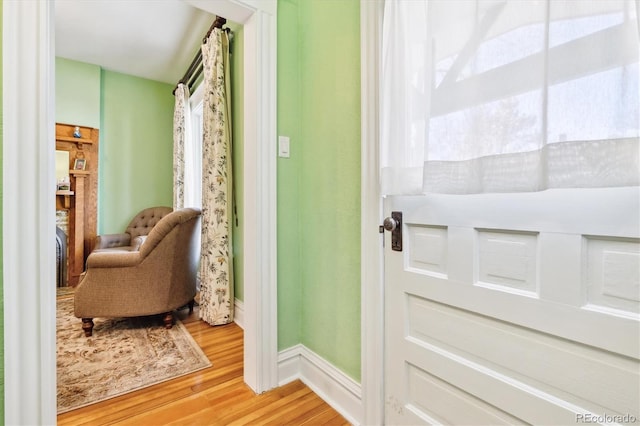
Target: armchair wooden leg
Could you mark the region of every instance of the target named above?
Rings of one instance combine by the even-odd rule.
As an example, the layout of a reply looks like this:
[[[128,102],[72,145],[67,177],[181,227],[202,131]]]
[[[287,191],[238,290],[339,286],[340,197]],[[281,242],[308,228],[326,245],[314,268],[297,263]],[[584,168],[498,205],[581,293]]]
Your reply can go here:
[[[92,336],[92,330],[94,326],[94,324],[92,318],[82,318],[82,328],[84,331],[86,337],[88,337]]]
[[[165,313],[163,320],[164,324],[166,329],[171,329],[173,325],[173,313],[171,312],[167,312],[169,313]]]
[[[193,313],[195,301],[193,298],[188,304],[189,310],[189,314]]]

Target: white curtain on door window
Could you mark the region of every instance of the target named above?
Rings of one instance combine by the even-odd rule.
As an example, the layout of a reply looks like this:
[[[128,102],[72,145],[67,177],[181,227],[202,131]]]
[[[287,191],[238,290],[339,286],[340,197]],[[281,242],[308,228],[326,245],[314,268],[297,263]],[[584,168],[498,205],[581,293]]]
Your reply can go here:
[[[638,2],[625,0],[583,1],[508,1],[386,0],[383,27],[381,134],[382,189],[384,194],[523,192],[557,188],[635,186],[640,183],[639,156],[639,47]]]

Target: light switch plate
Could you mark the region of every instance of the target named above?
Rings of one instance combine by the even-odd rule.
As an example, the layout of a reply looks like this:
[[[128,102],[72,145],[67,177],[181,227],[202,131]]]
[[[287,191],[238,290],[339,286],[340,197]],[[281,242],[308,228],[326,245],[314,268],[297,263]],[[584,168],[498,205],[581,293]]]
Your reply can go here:
[[[279,136],[278,141],[279,157],[285,158],[289,158],[290,156],[290,138],[286,136]]]

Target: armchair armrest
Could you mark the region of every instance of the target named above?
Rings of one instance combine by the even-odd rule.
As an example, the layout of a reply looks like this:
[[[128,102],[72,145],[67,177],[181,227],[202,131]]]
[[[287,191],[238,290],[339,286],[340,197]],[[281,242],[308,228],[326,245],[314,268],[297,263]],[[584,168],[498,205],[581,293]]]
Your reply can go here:
[[[87,270],[90,268],[117,268],[134,266],[140,263],[141,257],[139,252],[119,251],[108,251],[104,252],[94,252],[89,255],[86,262]]]
[[[131,242],[131,238],[130,234],[126,233],[122,233],[118,234],[110,234],[100,235],[96,237],[95,249],[100,249],[116,247],[129,246]]]

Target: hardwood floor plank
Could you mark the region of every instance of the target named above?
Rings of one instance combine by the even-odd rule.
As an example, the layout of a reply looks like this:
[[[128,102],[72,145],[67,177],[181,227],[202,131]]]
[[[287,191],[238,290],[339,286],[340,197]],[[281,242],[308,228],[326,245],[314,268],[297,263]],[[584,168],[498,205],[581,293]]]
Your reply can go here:
[[[60,426],[101,425],[198,425],[321,425],[349,425],[347,421],[299,380],[257,396],[243,381],[243,330],[235,324],[213,327],[200,320],[197,309],[190,315],[187,310],[178,311],[177,315],[213,365],[208,368],[124,395],[59,415],[57,419]]]
[[[274,392],[269,392],[261,396],[256,404],[257,406],[259,400],[266,403],[262,406],[258,406],[253,410],[249,412],[244,411],[240,412],[232,411],[227,411],[228,414],[222,418],[223,424],[234,426],[252,424],[262,424],[270,418],[275,413],[276,417],[288,403],[305,394],[312,392],[306,387],[284,396],[281,396]]]
[[[345,426],[349,424],[341,415],[331,408],[332,407],[327,406],[327,409],[316,415],[298,424],[297,426],[315,426],[319,425],[336,426]]]
[[[283,424],[294,424],[293,419],[299,418],[302,411],[306,415],[324,402],[316,395],[312,392],[309,393],[293,401],[282,409],[277,412],[264,416],[259,420],[260,424],[267,426],[268,425],[275,426]]]
[[[282,387],[263,394],[242,403],[238,404],[227,410],[218,418],[224,424],[229,424],[242,418],[241,424],[250,424],[253,419],[261,415],[261,413],[280,406],[279,402],[284,396],[301,391],[305,391],[305,388],[300,381],[295,381]]]
[[[168,423],[181,421],[185,413],[196,412],[201,412],[209,407],[207,400],[200,394],[195,394],[189,397],[181,399],[170,404],[164,405],[155,409],[147,411],[137,414],[119,422],[118,425],[127,426],[152,425],[163,425]]]
[[[328,408],[327,404],[320,398],[318,397],[314,404],[309,404],[304,412],[296,412],[296,416],[289,419],[288,424],[294,425],[298,425],[310,420],[326,411]],[[269,424],[273,425],[276,423],[271,423]]]

